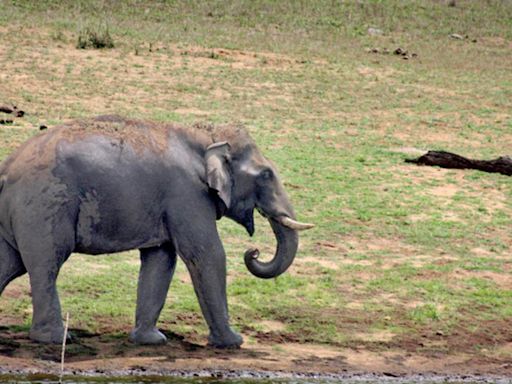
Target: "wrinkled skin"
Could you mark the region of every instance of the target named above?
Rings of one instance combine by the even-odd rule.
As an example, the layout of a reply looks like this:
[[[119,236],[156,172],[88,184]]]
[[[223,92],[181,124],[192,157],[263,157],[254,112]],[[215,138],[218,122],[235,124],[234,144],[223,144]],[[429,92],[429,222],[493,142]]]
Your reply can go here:
[[[260,153],[244,129],[233,127],[183,127],[124,119],[117,116],[101,116],[94,119],[76,121],[50,130],[31,139],[8,158],[0,168],[0,294],[10,281],[28,271],[32,292],[33,315],[30,337],[38,342],[57,343],[63,340],[63,327],[56,283],[60,267],[73,251],[92,255],[139,249],[141,262],[137,295],[136,324],[130,336],[131,341],[142,344],[159,344],[165,342],[165,337],[155,326],[165,300],[178,255],[183,259],[190,273],[203,314],[210,330],[209,345],[222,348],[239,347],[243,339],[230,328],[226,295],[226,256],[216,228],[216,220],[225,215],[243,225],[251,235],[254,231],[253,214],[255,208],[268,219],[274,231],[278,244],[274,258],[267,264],[256,260],[257,250],[248,250],[244,258],[251,273],[263,278],[271,278],[283,273],[293,261],[298,245],[297,230],[282,224],[282,218],[294,221],[294,212],[273,166]]]

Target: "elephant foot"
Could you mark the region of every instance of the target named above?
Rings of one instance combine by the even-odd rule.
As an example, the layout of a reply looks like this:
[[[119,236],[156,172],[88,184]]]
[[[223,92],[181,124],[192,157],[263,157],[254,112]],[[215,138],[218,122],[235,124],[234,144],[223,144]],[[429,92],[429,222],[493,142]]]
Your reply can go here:
[[[230,332],[221,336],[216,334],[211,333],[208,338],[208,346],[221,349],[236,349],[240,348],[240,347],[243,342],[243,338],[237,333],[232,331],[228,331]]]
[[[129,340],[135,344],[144,345],[160,345],[165,344],[167,341],[167,337],[156,328],[148,329],[143,330],[136,327],[130,334]]]
[[[30,339],[34,341],[39,343],[52,344],[62,344],[64,335],[64,330],[62,327],[50,328],[52,329],[44,328],[36,328],[32,327],[29,334]],[[67,336],[67,340],[71,339],[69,333]]]

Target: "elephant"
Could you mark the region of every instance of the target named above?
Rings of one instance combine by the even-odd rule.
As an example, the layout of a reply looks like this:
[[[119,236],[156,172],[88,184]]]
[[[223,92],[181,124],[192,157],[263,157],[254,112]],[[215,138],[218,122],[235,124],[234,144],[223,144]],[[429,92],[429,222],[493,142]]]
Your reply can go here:
[[[65,334],[56,284],[60,268],[73,252],[94,255],[139,249],[141,262],[138,280],[135,325],[128,338],[136,344],[161,344],[166,342],[166,336],[157,329],[156,324],[166,298],[178,255],[188,269],[201,310],[209,329],[208,346],[220,348],[239,348],[244,339],[230,328],[226,293],[226,255],[217,230],[217,220],[225,216],[242,225],[251,237],[255,230],[253,215],[255,209],[268,220],[277,240],[277,248],[272,260],[265,262],[258,260],[259,251],[255,249],[246,250],[244,261],[249,271],[259,278],[273,278],[285,272],[294,260],[298,247],[298,231],[313,225],[297,221],[291,204],[273,164],[262,155],[251,137],[243,127],[234,125],[195,124],[190,126],[130,119],[116,115],[104,115],[99,117],[78,119],[42,132],[27,141],[0,165],[0,295],[10,281],[28,272],[31,289],[33,313],[29,336],[34,341],[44,343],[61,343]]]

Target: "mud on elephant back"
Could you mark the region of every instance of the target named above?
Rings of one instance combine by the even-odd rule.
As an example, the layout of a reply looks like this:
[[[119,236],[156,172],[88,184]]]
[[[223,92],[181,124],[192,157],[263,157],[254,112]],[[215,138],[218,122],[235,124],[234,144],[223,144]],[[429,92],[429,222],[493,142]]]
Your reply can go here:
[[[117,116],[101,116],[94,118],[74,121],[57,127],[33,137],[13,153],[0,167],[0,294],[10,281],[28,272],[32,291],[33,316],[30,337],[38,342],[57,343],[62,341],[64,331],[55,280],[61,266],[73,252],[100,254],[139,249],[141,262],[137,294],[136,323],[129,337],[133,342],[143,344],[162,344],[167,339],[155,326],[165,300],[175,267],[177,255],[181,257],[189,270],[202,312],[209,327],[209,345],[220,348],[239,347],[243,339],[230,328],[226,295],[226,257],[215,222],[225,215],[245,227],[250,236],[254,231],[253,213],[255,208],[268,219],[277,240],[277,249],[272,261],[260,262],[257,258],[259,252],[253,248],[245,253],[245,262],[250,272],[261,278],[273,278],[283,273],[293,262],[298,246],[298,230],[309,228],[313,225],[296,221],[294,211],[274,167],[260,152],[254,142],[243,128],[225,125],[196,125],[191,127],[127,119]]]

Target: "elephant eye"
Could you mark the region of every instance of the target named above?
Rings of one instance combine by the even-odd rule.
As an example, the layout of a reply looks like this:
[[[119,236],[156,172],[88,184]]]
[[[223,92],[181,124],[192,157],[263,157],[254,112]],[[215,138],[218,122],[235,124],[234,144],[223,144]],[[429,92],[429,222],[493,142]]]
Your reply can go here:
[[[273,179],[274,175],[273,171],[269,168],[264,168],[266,169],[262,170],[258,176],[258,178],[264,181],[269,181]]]

